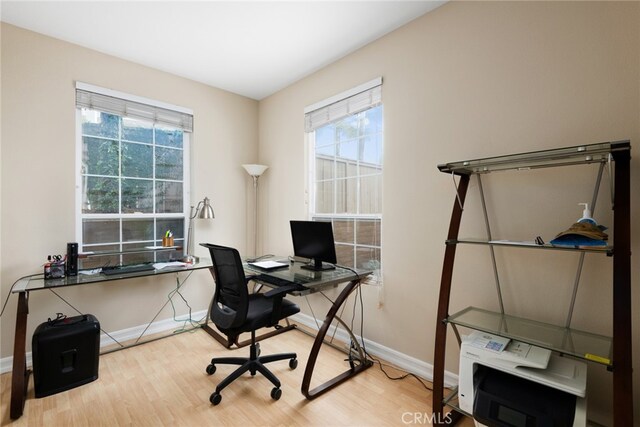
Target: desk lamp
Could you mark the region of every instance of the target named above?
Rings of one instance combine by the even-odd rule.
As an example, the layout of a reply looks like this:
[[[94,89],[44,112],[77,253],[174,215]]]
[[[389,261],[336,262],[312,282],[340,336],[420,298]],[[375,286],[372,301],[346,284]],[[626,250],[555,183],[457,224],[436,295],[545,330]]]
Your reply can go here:
[[[203,200],[199,201],[197,205],[190,207],[189,225],[187,239],[187,253],[184,259],[185,262],[198,262],[199,258],[193,255],[193,237],[194,219],[211,219],[215,218],[214,211],[210,204],[210,199],[206,196]]]
[[[245,164],[242,165],[249,175],[253,178],[254,196],[254,218],[253,222],[254,236],[254,258],[258,258],[257,237],[257,224],[258,202],[258,179],[264,172],[269,167],[265,165],[253,164]]]

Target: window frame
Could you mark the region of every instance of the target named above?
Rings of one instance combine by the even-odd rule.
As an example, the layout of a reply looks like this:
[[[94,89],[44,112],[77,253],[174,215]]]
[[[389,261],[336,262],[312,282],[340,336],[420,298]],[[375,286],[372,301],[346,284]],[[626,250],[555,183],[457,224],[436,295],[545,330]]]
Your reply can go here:
[[[373,284],[382,285],[383,270],[382,261],[383,245],[382,241],[383,229],[383,216],[382,209],[383,191],[381,182],[379,197],[380,197],[381,208],[379,213],[317,213],[316,208],[316,185],[319,181],[317,177],[316,146],[316,130],[330,123],[334,123],[341,119],[336,119],[309,132],[305,132],[305,197],[308,219],[313,220],[330,220],[331,222],[343,220],[353,220],[353,243],[337,242],[337,245],[347,245],[353,247],[353,262],[356,266],[357,256],[357,248],[368,248],[378,250],[380,254],[380,265],[376,275],[370,277],[369,282]],[[368,220],[379,221],[380,233],[379,246],[363,244],[358,244],[356,239],[357,231],[357,220]],[[368,175],[361,175],[358,166],[358,172],[355,176],[339,178],[335,175],[327,181],[335,182],[352,178],[360,178],[366,176],[379,176],[382,181],[384,174],[384,158],[382,158],[380,174]],[[383,156],[384,150],[384,113],[383,102],[378,103],[348,116],[354,115],[369,110],[378,106],[382,107],[382,128],[380,132],[382,139],[381,155]],[[341,94],[315,104],[305,109],[305,113],[324,104],[337,102],[350,97]],[[357,193],[356,200],[358,212],[360,210],[361,196],[361,186],[357,184]],[[334,187],[333,195],[334,199],[333,208],[335,212],[337,192]],[[359,92],[363,85],[344,93]],[[352,161],[359,166],[364,162],[358,158]],[[349,158],[344,161],[350,162]]]
[[[183,153],[183,178],[182,182],[183,196],[182,211],[174,213],[100,213],[85,214],[82,210],[83,198],[83,178],[82,167],[83,145],[82,120],[82,107],[76,106],[75,111],[76,129],[75,163],[76,167],[75,174],[75,234],[79,247],[79,251],[86,252],[91,250],[84,246],[83,225],[85,219],[115,219],[119,220],[119,241],[106,243],[102,245],[117,245],[122,250],[124,244],[149,243],[149,240],[137,240],[124,242],[122,220],[153,219],[154,227],[153,246],[159,245],[159,241],[157,237],[156,220],[173,218],[183,220],[183,253],[186,249],[186,243],[189,223],[191,192],[191,132],[183,131],[182,149]],[[155,209],[156,194],[153,190],[153,205]],[[119,199],[119,209],[122,209],[122,199]],[[143,99],[132,95],[130,99]],[[167,104],[158,102],[156,105],[166,106]],[[118,180],[122,179],[121,171],[119,171]],[[156,146],[155,142],[143,144]],[[161,123],[158,127],[169,127]],[[122,118],[126,118],[126,115],[118,115]],[[149,120],[147,122],[154,125],[153,121]],[[120,134],[118,141],[123,141]],[[156,182],[155,176],[151,181]],[[148,102],[153,100],[144,99]]]

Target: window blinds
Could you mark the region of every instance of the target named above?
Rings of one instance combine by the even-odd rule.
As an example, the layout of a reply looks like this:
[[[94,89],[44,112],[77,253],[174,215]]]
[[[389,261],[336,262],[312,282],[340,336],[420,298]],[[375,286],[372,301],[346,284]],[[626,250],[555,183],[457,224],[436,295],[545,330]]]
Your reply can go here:
[[[193,115],[190,110],[175,106],[102,88],[77,82],[76,87],[76,107],[85,108],[136,119],[148,120],[157,124],[179,128],[186,132],[193,132]]]
[[[377,78],[350,90],[305,108],[305,132],[311,132],[327,124],[348,116],[352,115],[378,105],[382,102],[382,78]]]

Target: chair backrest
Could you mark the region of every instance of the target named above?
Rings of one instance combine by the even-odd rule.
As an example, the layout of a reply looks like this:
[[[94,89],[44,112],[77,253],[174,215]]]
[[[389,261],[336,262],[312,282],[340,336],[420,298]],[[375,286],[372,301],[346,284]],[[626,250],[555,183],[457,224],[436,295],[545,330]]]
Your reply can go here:
[[[249,297],[247,285],[241,258],[237,250],[233,248],[210,244],[200,244],[209,249],[213,265],[216,285],[213,301],[211,305],[210,314],[211,321],[221,330],[237,328],[245,322],[247,316]]]

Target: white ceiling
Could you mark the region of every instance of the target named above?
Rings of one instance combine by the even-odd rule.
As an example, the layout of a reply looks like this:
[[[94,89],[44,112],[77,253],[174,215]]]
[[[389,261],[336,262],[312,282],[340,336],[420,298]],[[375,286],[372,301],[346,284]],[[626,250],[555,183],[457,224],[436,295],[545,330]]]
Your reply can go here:
[[[259,100],[316,71],[444,3],[444,1],[161,1],[2,1],[0,12],[2,21],[40,33]]]

